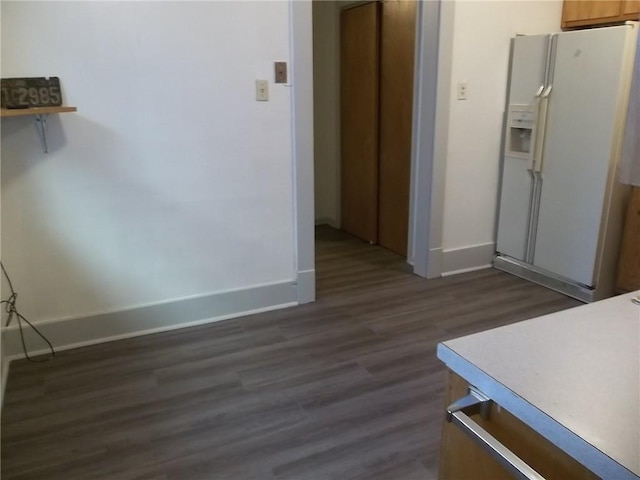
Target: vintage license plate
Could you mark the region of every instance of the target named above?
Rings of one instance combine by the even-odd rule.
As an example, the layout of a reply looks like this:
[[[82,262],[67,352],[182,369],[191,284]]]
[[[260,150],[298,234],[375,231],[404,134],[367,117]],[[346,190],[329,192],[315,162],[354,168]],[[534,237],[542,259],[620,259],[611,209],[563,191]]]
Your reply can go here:
[[[60,87],[60,82],[58,77],[37,77],[33,78],[9,78],[0,80],[1,96],[1,107],[8,109],[15,109],[35,107],[58,106],[62,106],[62,99]]]

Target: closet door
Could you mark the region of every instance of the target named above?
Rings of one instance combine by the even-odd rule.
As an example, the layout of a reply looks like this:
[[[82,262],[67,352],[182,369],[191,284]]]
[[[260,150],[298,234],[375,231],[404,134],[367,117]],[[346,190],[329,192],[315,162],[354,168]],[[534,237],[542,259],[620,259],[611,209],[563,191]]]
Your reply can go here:
[[[379,3],[371,3],[347,9],[341,12],[341,158],[341,201],[342,229],[372,243],[377,243],[378,217],[378,149],[379,73]]]
[[[416,9],[416,2],[412,0],[385,0],[382,5],[381,37],[380,97],[379,150],[379,185],[378,240],[381,245],[402,255],[407,256],[409,212],[409,192],[411,161],[412,119]]]

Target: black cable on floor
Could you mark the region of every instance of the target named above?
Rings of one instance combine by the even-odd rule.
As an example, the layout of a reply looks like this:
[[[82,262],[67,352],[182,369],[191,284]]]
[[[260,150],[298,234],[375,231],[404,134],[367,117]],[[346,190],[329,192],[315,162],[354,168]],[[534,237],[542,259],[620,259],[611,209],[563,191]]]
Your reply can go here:
[[[11,293],[10,297],[6,300],[1,301],[0,305],[4,304],[8,316],[7,321],[5,326],[9,326],[14,316],[17,318],[24,354],[28,361],[36,363],[46,362],[54,358],[55,354],[54,348],[47,338],[30,322],[22,315],[17,311],[17,301],[18,295],[15,291],[9,276],[2,262],[0,260],[0,266],[9,286]],[[36,359],[30,356],[27,349],[23,329],[23,321],[37,333],[47,344],[51,352],[51,354],[41,359]]]

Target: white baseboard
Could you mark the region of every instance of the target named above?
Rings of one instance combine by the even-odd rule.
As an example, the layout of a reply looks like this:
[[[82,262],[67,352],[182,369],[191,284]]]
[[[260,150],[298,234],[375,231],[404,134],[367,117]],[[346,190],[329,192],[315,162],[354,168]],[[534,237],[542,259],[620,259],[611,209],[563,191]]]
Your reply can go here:
[[[495,252],[495,242],[481,244],[452,249],[444,249],[442,253],[443,258],[442,269],[442,276],[446,276],[454,274],[467,272],[490,267],[492,263]]]
[[[427,274],[426,278],[430,279],[440,277],[442,273],[443,269],[443,248],[434,248],[429,250],[429,260],[427,270]]]
[[[312,301],[308,299],[314,292],[315,271],[299,273],[298,281],[301,285],[291,282],[285,282],[256,286],[245,289],[218,293],[102,314],[43,322],[37,324],[38,329],[47,337],[58,351],[137,336],[204,324],[291,306],[298,304],[300,294],[301,300]],[[4,349],[5,358],[12,359],[24,358],[19,331],[16,324],[3,330]],[[34,355],[49,352],[40,347],[29,352]],[[28,340],[39,345],[37,337],[29,332]],[[4,364],[3,366],[3,388],[4,386]]]
[[[7,383],[10,365],[10,361],[4,353],[3,353],[0,366],[1,374],[0,397],[0,410],[4,403],[5,394],[5,390]]]
[[[480,266],[457,270],[456,271],[444,272],[442,273],[442,277],[446,277],[461,274],[466,273],[492,268],[493,264],[485,264],[487,265],[482,265]]]
[[[331,227],[335,229],[340,229],[339,223],[333,219],[326,217],[315,218],[315,226],[325,225],[329,225]]]

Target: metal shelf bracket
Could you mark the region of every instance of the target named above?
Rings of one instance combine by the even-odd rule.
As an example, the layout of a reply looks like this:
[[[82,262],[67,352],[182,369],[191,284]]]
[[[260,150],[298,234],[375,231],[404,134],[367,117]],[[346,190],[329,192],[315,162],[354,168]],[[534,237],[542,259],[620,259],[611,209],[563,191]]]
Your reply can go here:
[[[36,128],[44,153],[48,153],[48,146],[46,134],[46,125],[48,114],[35,114],[35,124]]]

